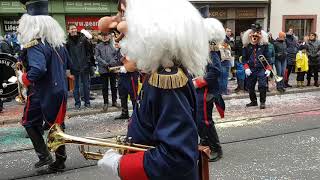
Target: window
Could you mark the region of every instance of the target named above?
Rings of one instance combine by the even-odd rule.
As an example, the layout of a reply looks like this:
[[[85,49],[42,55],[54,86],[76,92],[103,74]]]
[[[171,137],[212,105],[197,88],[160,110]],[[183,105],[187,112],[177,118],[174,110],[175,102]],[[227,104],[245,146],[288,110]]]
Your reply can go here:
[[[283,28],[282,28],[284,32],[287,32],[289,28],[292,28],[294,32],[294,33],[298,38],[299,40],[303,40],[303,37],[311,32],[315,32],[316,31],[316,27],[315,25],[317,16],[284,16],[283,19]]]

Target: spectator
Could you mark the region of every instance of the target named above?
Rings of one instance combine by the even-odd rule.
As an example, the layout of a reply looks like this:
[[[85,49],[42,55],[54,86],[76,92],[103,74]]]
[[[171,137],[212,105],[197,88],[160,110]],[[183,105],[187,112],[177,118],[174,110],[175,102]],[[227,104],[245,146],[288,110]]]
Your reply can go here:
[[[306,45],[301,45],[299,48],[299,50],[296,56],[296,65],[295,70],[297,73],[297,87],[303,87],[304,85],[304,77],[309,68],[308,65],[307,47]]]
[[[83,84],[83,89],[84,95],[85,107],[90,107],[89,90],[88,86],[90,73],[90,62],[91,54],[88,50],[90,49],[90,45],[86,37],[82,36],[77,30],[77,29],[76,25],[72,24],[70,24],[68,28],[69,38],[68,36],[67,44],[67,48],[69,52],[72,62],[71,72],[75,79],[74,97],[75,101],[75,107],[76,109],[80,109],[81,105],[80,96],[79,90],[81,81]]]
[[[113,46],[110,41],[111,37],[111,34],[107,33],[102,33],[102,42],[98,43],[95,49],[95,56],[97,60],[98,64],[98,70],[100,75],[103,82],[102,95],[103,93],[104,105],[103,110],[107,112],[108,106],[108,91],[109,81],[110,79],[110,83],[112,95],[112,106],[117,106],[116,102],[117,100],[116,76],[116,74],[114,73],[110,73],[108,69],[110,65],[115,63],[116,50]]]
[[[274,43],[275,55],[275,64],[277,75],[281,77],[284,77],[286,68],[287,66],[287,46],[285,40],[286,35],[284,32],[280,32],[279,35],[279,36]],[[277,82],[277,90],[282,93],[285,92],[285,85],[284,80],[281,80],[283,81]]]
[[[318,79],[318,75],[320,60],[320,56],[319,58],[320,52],[320,41],[318,40],[317,39],[317,34],[315,33],[310,33],[309,37],[309,41],[307,44],[308,51],[309,65],[309,70],[307,74],[307,86],[310,86],[312,74],[314,78],[314,86],[319,87]]]
[[[230,46],[231,50],[231,54],[233,58],[230,60],[231,66],[231,70],[230,68],[232,76],[230,80],[235,80],[236,75],[235,72],[235,66],[234,59],[235,61],[234,55],[235,57],[235,52],[236,46],[234,36],[232,32],[232,29],[228,27],[226,29],[226,35],[225,42]]]
[[[287,51],[287,70],[285,78],[285,87],[292,87],[289,83],[289,79],[290,75],[293,70],[295,66],[295,63],[296,55],[298,51],[298,43],[297,39],[294,34],[292,28],[290,28],[287,33],[286,35],[286,39]]]
[[[5,40],[1,35],[0,37],[0,53],[14,54],[13,53],[12,48],[9,42]]]
[[[240,56],[238,61],[237,61],[235,65],[236,69],[237,84],[237,88],[235,90],[236,94],[237,93],[242,91],[243,93],[245,90],[245,73],[244,66],[242,62],[242,56]]]
[[[221,46],[220,44],[219,48],[221,56],[221,72],[219,84],[220,86],[220,90],[222,94],[227,95],[228,93],[228,80],[229,74],[231,67],[231,62],[230,62],[233,58],[231,54],[231,48],[229,44],[228,44],[226,40],[225,41]]]

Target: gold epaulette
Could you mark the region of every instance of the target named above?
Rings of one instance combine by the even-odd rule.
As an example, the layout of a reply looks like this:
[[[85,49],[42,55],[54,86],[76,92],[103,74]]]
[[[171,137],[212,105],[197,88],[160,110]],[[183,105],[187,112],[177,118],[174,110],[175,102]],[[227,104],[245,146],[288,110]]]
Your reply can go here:
[[[178,68],[177,72],[173,74],[159,74],[158,72],[152,73],[149,79],[148,83],[153,86],[158,88],[165,89],[173,89],[180,88],[186,85],[188,81],[188,78],[181,68]],[[167,72],[171,72],[171,70],[170,68],[166,68],[165,71]]]
[[[24,45],[23,48],[27,48],[26,49],[34,46],[39,44],[38,40],[33,40],[29,42]]]

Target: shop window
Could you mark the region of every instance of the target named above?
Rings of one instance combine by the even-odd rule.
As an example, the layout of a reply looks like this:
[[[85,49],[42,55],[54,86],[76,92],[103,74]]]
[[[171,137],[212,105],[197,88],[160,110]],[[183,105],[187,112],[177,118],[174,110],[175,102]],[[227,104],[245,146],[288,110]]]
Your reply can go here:
[[[303,37],[311,32],[315,32],[316,30],[316,25],[315,27],[316,20],[316,16],[284,16],[283,21],[283,26],[284,24],[283,31],[287,32],[291,27],[293,30],[295,35],[299,40],[303,40]]]

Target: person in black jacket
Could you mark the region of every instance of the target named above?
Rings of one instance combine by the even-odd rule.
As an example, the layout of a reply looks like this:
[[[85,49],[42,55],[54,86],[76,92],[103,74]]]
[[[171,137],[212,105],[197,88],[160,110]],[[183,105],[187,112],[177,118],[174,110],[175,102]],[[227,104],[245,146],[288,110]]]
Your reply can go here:
[[[71,74],[74,75],[75,80],[74,95],[75,103],[75,107],[80,110],[81,105],[80,94],[79,90],[80,86],[80,83],[83,83],[83,94],[85,103],[85,107],[90,107],[89,87],[90,67],[91,67],[90,62],[92,54],[90,51],[90,44],[87,38],[79,33],[78,33],[76,25],[72,24],[70,24],[68,28],[69,36],[67,42],[67,48],[70,55],[70,57],[72,61]]]
[[[317,34],[315,33],[310,33],[309,38],[309,40],[307,44],[309,64],[309,70],[307,74],[307,86],[310,86],[311,80],[312,74],[314,78],[314,86],[319,87],[318,78],[318,74],[320,62],[320,41],[318,40],[317,39]]]
[[[292,71],[295,67],[295,61],[296,55],[298,51],[298,42],[293,32],[293,30],[294,29],[290,28],[287,33],[286,35],[286,39],[285,39],[287,47],[287,74],[285,78],[285,86],[288,87],[292,87],[289,83],[289,77]]]
[[[287,46],[285,40],[286,35],[284,32],[280,32],[279,35],[279,36],[275,42],[274,41],[275,55],[275,64],[278,77],[279,76],[284,77],[287,64]],[[277,90],[282,93],[285,91],[285,85],[283,80],[277,83]]]

